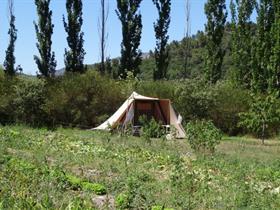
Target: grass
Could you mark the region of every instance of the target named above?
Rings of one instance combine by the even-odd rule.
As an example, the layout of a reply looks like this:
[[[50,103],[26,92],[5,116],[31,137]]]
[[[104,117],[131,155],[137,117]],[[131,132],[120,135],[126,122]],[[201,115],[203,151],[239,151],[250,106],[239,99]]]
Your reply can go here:
[[[257,140],[252,138],[230,137],[225,137],[213,155],[194,154],[185,140],[166,141],[161,139],[153,139],[151,143],[147,143],[144,139],[133,137],[121,137],[116,135],[71,129],[59,129],[55,131],[51,131],[44,129],[35,129],[20,126],[0,127],[0,209],[111,209],[115,208],[122,209],[280,209],[280,140],[268,140],[264,146]]]

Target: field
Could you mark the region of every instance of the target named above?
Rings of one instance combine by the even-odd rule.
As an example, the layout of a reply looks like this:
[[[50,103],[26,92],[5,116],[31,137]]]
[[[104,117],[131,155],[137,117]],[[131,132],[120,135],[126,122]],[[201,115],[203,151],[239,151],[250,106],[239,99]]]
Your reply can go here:
[[[224,137],[214,155],[206,154],[195,154],[190,148],[186,140],[179,140],[169,141],[162,139],[154,139],[150,143],[141,138],[122,136],[116,134],[100,133],[70,129],[59,129],[55,131],[50,131],[46,129],[35,129],[20,126],[0,127],[0,209],[159,209],[280,209],[280,140],[268,140],[265,145],[261,145],[260,141],[252,138]]]

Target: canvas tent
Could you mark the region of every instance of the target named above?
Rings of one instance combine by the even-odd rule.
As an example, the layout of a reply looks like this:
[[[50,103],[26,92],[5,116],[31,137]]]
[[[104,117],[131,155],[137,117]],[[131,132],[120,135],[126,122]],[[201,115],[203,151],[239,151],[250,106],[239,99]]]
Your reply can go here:
[[[154,118],[157,122],[161,122],[162,126],[168,127],[173,126],[176,131],[176,138],[185,138],[185,132],[181,124],[182,118],[179,114],[179,117],[174,110],[169,99],[163,99],[148,97],[139,94],[134,91],[130,96],[112,116],[103,123],[93,130],[106,130],[113,129],[120,125],[125,126],[131,123],[134,127],[139,127],[142,125],[139,121],[140,116],[145,115],[149,119]]]

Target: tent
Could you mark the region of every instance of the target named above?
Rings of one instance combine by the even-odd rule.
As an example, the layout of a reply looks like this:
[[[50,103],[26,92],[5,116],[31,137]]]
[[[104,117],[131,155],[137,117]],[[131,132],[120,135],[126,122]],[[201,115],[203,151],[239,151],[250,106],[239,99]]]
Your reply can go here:
[[[176,138],[185,138],[185,133],[184,129],[181,124],[182,118],[179,114],[178,117],[171,104],[171,101],[168,99],[162,99],[149,97],[141,95],[135,92],[133,92],[130,96],[112,116],[103,123],[97,127],[92,130],[108,130],[116,128],[120,125],[125,126],[131,123],[135,129],[141,127],[141,123],[139,121],[140,116],[145,115],[149,120],[153,117],[156,121],[161,123],[165,128],[170,128],[170,126],[174,127],[176,131]]]

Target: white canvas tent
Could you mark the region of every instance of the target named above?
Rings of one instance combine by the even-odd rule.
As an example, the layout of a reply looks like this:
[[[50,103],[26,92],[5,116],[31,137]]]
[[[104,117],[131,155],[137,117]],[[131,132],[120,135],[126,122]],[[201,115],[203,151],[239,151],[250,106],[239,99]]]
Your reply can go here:
[[[125,126],[130,123],[134,126],[139,126],[139,116],[145,115],[149,118],[153,117],[156,121],[161,122],[165,126],[173,126],[176,131],[176,138],[185,138],[185,132],[181,124],[182,119],[181,115],[177,116],[173,108],[169,99],[163,99],[148,97],[139,94],[134,91],[130,96],[112,116],[103,123],[97,127],[92,130],[106,130],[113,129],[120,125]]]

